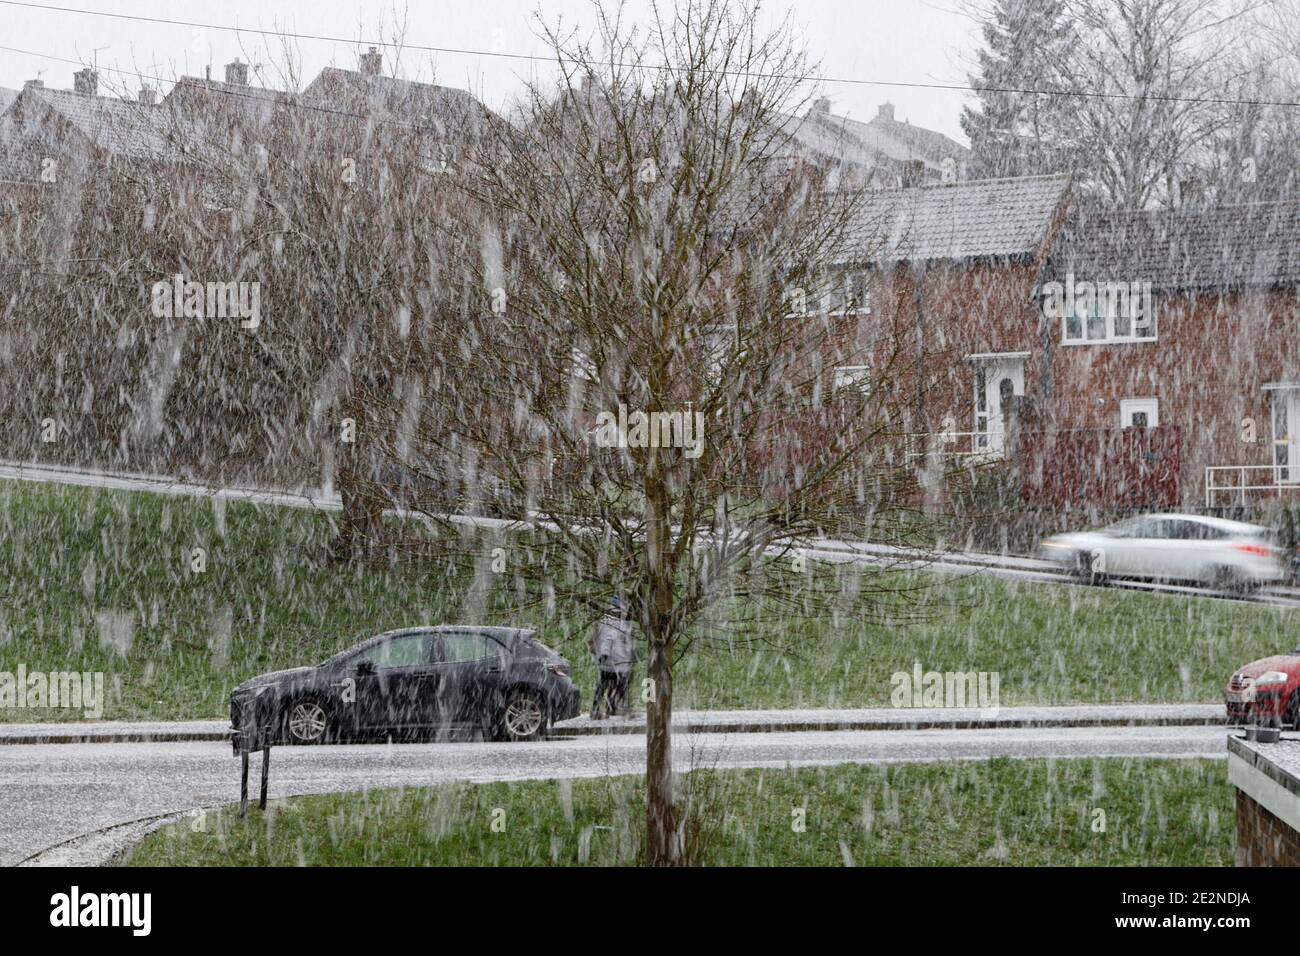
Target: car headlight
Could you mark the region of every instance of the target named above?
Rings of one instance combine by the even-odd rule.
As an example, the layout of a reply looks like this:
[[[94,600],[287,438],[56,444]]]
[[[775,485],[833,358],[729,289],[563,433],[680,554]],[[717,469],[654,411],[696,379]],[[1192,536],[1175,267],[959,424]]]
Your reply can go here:
[[[1269,671],[1254,679],[1256,686],[1263,685],[1285,684],[1288,680],[1288,675],[1283,672],[1277,671]]]

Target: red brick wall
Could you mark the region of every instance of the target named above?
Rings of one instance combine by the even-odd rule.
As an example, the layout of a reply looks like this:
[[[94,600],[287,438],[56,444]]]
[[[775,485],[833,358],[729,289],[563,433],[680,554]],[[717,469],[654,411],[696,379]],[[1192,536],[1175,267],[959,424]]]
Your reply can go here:
[[[1272,464],[1270,402],[1262,386],[1269,382],[1300,381],[1300,299],[1294,289],[1210,295],[1156,295],[1157,338],[1152,342],[1062,346],[1059,320],[1054,322],[1045,356],[1050,370],[1051,391],[1040,396],[1041,405],[1061,428],[1118,428],[1122,398],[1156,397],[1160,424],[1178,427],[1182,435],[1181,495],[1185,506],[1204,505],[1204,472],[1207,465]],[[1242,421],[1253,418],[1257,442],[1251,445],[1242,440]],[[1035,349],[1043,355],[1041,341]]]
[[[1023,500],[1030,505],[1053,508],[1092,507],[1148,510],[1173,508],[1179,504],[1181,439],[1179,427],[1163,425],[1157,428],[1024,431],[1018,437],[1015,460],[1019,468]]]
[[[974,368],[966,356],[981,353],[1030,351],[1041,337],[1038,309],[1030,297],[1037,275],[1038,263],[1022,259],[898,266],[876,276],[872,287],[872,315],[845,323],[846,343],[855,341],[864,354],[863,363],[880,369],[892,364],[892,373],[886,373],[904,413],[903,429],[916,433],[940,432],[945,418],[950,415],[958,433],[975,430]],[[1025,367],[1026,391],[1037,373],[1032,354]]]
[[[1236,793],[1236,862],[1238,866],[1300,866],[1300,833],[1275,816],[1238,789]]]

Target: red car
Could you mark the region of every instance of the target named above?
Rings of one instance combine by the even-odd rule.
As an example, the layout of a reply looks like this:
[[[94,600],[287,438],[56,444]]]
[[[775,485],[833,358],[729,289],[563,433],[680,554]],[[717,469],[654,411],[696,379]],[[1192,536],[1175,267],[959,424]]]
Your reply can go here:
[[[1300,646],[1289,653],[1257,660],[1238,669],[1231,677],[1225,690],[1225,701],[1229,723],[1258,723],[1278,721],[1294,729],[1300,729]]]

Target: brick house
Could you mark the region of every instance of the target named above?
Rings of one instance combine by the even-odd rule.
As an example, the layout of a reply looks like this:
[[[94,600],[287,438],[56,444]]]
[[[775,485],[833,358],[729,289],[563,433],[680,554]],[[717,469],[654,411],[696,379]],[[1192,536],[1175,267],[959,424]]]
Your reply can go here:
[[[1014,474],[1023,504],[1056,509],[1198,508],[1252,505],[1300,490],[1300,203],[1084,213],[1064,177],[1033,177],[882,191],[871,195],[854,244],[862,257],[842,264],[845,276],[868,290],[857,327],[875,334],[863,337],[863,366],[836,369],[836,385],[861,381],[898,390],[899,430],[912,438],[907,450],[915,461],[1005,463]],[[883,341],[913,355],[906,375],[872,381]]]
[[[1024,396],[1035,374],[1031,363],[1039,320],[1034,293],[1046,258],[1064,216],[1070,192],[1067,176],[1045,176],[964,182],[880,191],[870,194],[855,226],[850,255],[834,265],[847,290],[861,290],[856,300],[832,310],[858,316],[849,333],[858,337],[862,364],[835,369],[835,386],[860,383],[892,389],[899,431],[918,440],[913,448],[947,458],[969,454],[996,456],[1004,452],[1004,400]],[[883,370],[892,349],[893,373]]]
[[[1152,435],[1095,446],[1103,455],[1092,467],[1113,473],[1131,469],[1135,450],[1148,457],[1167,456],[1169,472],[1164,492],[1148,503],[1171,507],[1250,505],[1300,488],[1300,202],[1078,215],[1063,227],[1045,267],[1039,293],[1071,288],[1094,296],[1076,295],[1067,315],[1044,299],[1041,333],[1029,344],[1033,375],[1026,392],[1045,429],[1110,435],[1148,428]],[[1095,295],[1100,288],[1150,292],[1145,298],[1130,294],[1127,310],[1121,296]]]
[[[879,188],[893,188],[964,179],[970,150],[942,133],[896,119],[893,104],[885,102],[870,120],[864,121],[832,113],[829,99],[822,98],[814,101],[803,117],[790,117],[787,129],[803,155],[815,163],[839,170],[857,181]]]

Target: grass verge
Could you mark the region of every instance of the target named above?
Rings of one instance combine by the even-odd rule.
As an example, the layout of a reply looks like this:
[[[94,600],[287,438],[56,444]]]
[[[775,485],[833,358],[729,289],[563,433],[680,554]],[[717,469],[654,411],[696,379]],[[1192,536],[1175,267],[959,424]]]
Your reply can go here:
[[[562,601],[549,604],[536,586],[508,574],[473,573],[445,560],[400,558],[358,566],[332,564],[325,556],[333,530],[333,516],[286,508],[8,481],[0,483],[0,672],[78,670],[106,674],[106,719],[219,718],[225,714],[230,687],[260,672],[314,663],[378,631],[405,625],[458,621],[531,626],[574,663],[577,682],[589,694],[596,676],[583,644],[591,621]],[[892,675],[920,661],[926,670],[998,672],[1002,704],[1214,701],[1231,671],[1243,662],[1296,646],[1297,611],[1247,603],[1003,580],[976,574],[957,576],[836,566],[815,572],[836,575],[844,598],[833,615],[808,610],[793,575],[787,600],[737,602],[718,608],[677,670],[676,708],[888,707]],[[0,707],[0,720],[81,719],[82,711]],[[905,593],[879,593],[882,580]]]
[[[801,769],[698,771],[686,777],[694,791],[696,834],[689,851],[697,864],[725,866],[890,866],[1079,865],[1228,866],[1233,862],[1233,795],[1221,760],[1110,759],[1012,760],[881,766],[851,764]],[[232,809],[170,826],[152,834],[132,853],[131,866],[242,866],[551,866],[632,864],[641,857],[643,841],[642,784],[638,777],[455,785],[275,800],[267,812],[240,820]]]

